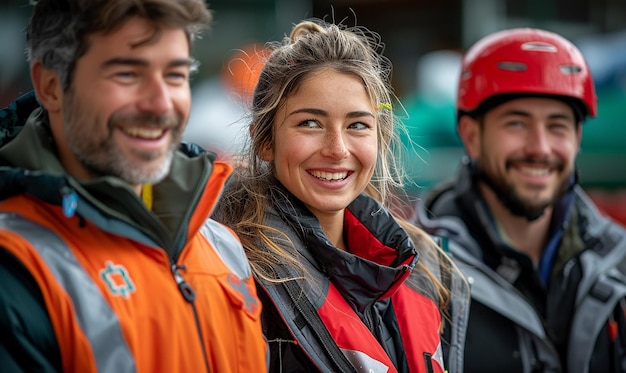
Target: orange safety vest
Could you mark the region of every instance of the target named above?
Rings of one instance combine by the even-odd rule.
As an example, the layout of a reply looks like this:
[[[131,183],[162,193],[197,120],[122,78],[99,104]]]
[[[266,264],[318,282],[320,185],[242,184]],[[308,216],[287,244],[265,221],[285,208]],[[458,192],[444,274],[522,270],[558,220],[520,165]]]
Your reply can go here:
[[[212,372],[264,372],[267,368],[266,343],[261,331],[260,318],[261,305],[257,297],[250,270],[238,240],[228,228],[212,220],[191,219],[190,236],[175,264],[162,248],[147,245],[126,237],[107,232],[78,216],[65,217],[61,206],[49,204],[23,194],[0,202],[0,243],[23,263],[39,285],[59,343],[64,372],[202,372],[208,369]],[[200,203],[214,203],[217,195],[210,182]]]

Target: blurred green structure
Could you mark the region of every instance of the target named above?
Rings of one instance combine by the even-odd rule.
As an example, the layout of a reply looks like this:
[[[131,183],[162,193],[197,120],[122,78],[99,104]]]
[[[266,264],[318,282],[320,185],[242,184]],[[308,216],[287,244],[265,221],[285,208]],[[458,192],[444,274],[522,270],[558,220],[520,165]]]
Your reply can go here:
[[[421,96],[413,96],[403,100],[408,118],[403,118],[411,139],[404,139],[405,145],[414,147],[417,155],[407,163],[407,172],[414,182],[406,187],[411,194],[419,194],[434,183],[454,175],[460,159],[464,152],[456,131],[455,107],[454,102],[431,101]],[[626,93],[620,90],[598,92],[598,117],[589,120],[584,124],[581,152],[578,158],[578,167],[581,186],[590,189],[626,189],[626,97]]]

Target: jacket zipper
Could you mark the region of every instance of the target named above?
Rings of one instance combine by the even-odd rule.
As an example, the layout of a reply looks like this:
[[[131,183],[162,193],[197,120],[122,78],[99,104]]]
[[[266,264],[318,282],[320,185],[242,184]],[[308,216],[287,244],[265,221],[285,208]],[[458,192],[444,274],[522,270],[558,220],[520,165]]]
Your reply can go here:
[[[375,326],[373,320],[374,320],[373,313],[373,307],[374,306],[370,305],[364,310],[364,322],[367,327],[375,338],[378,339],[377,337],[377,333],[375,331]]]
[[[184,278],[180,272],[180,269],[186,269],[186,265],[178,265],[174,262],[171,266],[172,272],[177,285],[184,299],[191,305],[200,341],[204,359],[206,370],[209,373],[211,372],[206,351],[206,345],[203,337],[202,328],[201,330],[197,309],[195,305],[196,294],[194,289],[186,282]]]

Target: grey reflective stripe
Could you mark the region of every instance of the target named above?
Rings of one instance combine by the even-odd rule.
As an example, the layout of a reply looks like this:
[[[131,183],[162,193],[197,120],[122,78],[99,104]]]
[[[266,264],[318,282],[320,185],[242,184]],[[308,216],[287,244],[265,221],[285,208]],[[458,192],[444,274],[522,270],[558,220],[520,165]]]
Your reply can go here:
[[[231,271],[241,279],[245,279],[251,277],[251,270],[248,261],[241,244],[231,231],[221,224],[211,219],[207,219],[202,227],[200,231],[213,247],[224,263],[228,266]]]
[[[26,219],[15,213],[0,213],[0,229],[5,229],[15,232],[27,240],[43,259],[59,284],[63,287],[72,300],[76,317],[92,348],[96,364],[99,372],[107,373],[136,372],[135,362],[123,336],[120,324],[115,313],[101,294],[97,286],[89,275],[79,263],[74,255],[65,242],[49,229]]]
[[[511,320],[516,324],[520,326],[541,338],[545,338],[546,336],[543,324],[535,310],[519,292],[514,286],[497,274],[488,269],[485,264],[472,257],[467,253],[462,250],[453,250],[454,255],[457,259],[456,263],[471,284],[470,288],[471,298],[476,300]]]
[[[388,366],[381,362],[360,351],[355,350],[341,349],[341,350],[346,357],[352,364],[355,368],[357,373],[384,373],[389,372],[390,368]]]
[[[571,334],[569,342],[568,371],[575,372],[588,372],[589,364],[595,344],[602,329],[609,319],[611,314],[622,298],[626,297],[626,283],[623,275],[614,268],[603,273],[599,277],[595,278],[596,282],[600,282],[612,289],[610,298],[603,301],[589,294],[587,288],[582,300],[578,302],[576,312],[572,321]],[[603,267],[607,264],[616,265],[616,255],[612,255],[601,258],[601,263],[597,254],[588,251],[581,255],[581,261],[584,273],[596,273],[597,267]],[[616,254],[622,259],[626,248],[622,246],[614,249],[611,254]]]

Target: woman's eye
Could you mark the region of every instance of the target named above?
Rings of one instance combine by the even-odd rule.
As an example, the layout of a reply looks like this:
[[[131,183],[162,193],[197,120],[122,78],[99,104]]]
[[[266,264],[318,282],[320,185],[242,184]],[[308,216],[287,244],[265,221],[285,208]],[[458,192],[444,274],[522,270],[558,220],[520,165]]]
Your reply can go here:
[[[366,129],[370,128],[370,126],[362,122],[355,122],[357,123],[350,124],[348,128],[360,130]]]
[[[312,128],[319,127],[317,121],[310,119],[309,120],[305,120],[299,123],[300,128],[301,127],[305,127]]]

